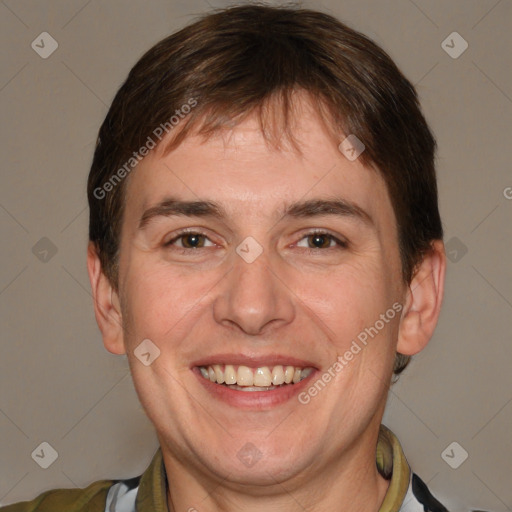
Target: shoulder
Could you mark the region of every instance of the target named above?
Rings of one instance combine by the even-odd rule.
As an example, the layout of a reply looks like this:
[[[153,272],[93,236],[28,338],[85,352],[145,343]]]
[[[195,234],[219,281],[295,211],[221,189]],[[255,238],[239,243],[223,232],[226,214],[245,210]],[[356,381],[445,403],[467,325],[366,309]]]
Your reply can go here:
[[[110,488],[115,482],[114,480],[101,480],[95,482],[84,488],[80,489],[56,489],[47,491],[41,494],[31,501],[26,501],[17,503],[0,508],[1,512],[99,512],[104,512],[107,495]]]
[[[127,479],[120,479],[100,480],[92,483],[87,487],[79,489],[57,489],[46,491],[30,501],[20,502],[0,508],[0,512],[78,512],[133,511],[140,509],[151,511],[160,510],[166,510],[166,491],[165,470],[160,447],[154,455],[151,463],[142,475],[137,476]],[[148,500],[149,506],[137,508]],[[153,491],[159,488],[159,494]]]

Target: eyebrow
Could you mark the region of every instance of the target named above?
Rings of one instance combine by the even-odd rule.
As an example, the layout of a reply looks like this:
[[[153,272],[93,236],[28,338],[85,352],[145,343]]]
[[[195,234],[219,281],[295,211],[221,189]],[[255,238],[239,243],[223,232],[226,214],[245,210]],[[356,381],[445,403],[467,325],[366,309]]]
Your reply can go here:
[[[375,226],[372,218],[366,211],[356,204],[341,198],[329,198],[327,199],[315,199],[296,202],[286,206],[278,214],[280,221],[284,218],[310,218],[322,216],[335,216],[353,219],[370,227]],[[190,217],[213,218],[224,221],[228,216],[224,208],[218,203],[211,201],[185,201],[174,198],[166,198],[160,202],[144,211],[139,222],[139,229],[143,229],[154,219],[161,216],[165,217],[182,216]]]

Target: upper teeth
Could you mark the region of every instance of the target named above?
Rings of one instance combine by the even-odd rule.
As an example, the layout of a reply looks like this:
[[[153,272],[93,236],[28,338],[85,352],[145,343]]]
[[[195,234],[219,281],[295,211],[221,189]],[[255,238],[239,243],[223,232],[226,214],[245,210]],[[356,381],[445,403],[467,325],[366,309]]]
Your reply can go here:
[[[221,384],[244,386],[268,387],[272,385],[276,386],[284,384],[297,383],[310,375],[313,369],[309,367],[305,368],[299,367],[278,365],[271,368],[267,366],[252,368],[245,366],[223,365],[215,364],[215,365],[199,368],[202,375],[211,381]]]

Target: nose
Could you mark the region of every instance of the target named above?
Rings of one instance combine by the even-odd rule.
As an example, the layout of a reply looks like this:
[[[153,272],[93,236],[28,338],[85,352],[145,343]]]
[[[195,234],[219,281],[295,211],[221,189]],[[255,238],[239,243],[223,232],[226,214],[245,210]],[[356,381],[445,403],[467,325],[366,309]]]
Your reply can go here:
[[[234,256],[234,265],[223,280],[213,304],[215,320],[220,324],[231,326],[235,326],[247,334],[254,335],[261,334],[272,325],[274,328],[291,322],[294,317],[294,311],[293,294],[286,285],[284,276],[279,275],[278,262],[272,266],[270,260],[265,251],[254,261],[249,263],[237,255]]]

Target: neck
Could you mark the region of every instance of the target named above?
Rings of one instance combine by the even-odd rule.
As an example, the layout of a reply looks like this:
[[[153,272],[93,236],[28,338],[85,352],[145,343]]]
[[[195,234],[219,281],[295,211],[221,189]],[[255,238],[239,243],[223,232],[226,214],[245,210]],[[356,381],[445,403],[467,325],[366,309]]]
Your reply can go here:
[[[350,510],[354,512],[378,512],[390,483],[380,475],[376,467],[375,456],[379,424],[371,427],[348,448],[337,454],[321,467],[312,467],[284,481],[280,481],[277,477],[267,485],[254,486],[234,484],[227,475],[223,478],[192,469],[170,454],[164,454],[164,462],[167,475],[172,475],[168,480],[167,497],[169,512],[176,512],[184,510],[192,512],[232,512],[240,510],[255,512],[263,509],[272,512],[300,512],[313,509],[317,512],[330,512],[340,510]]]

